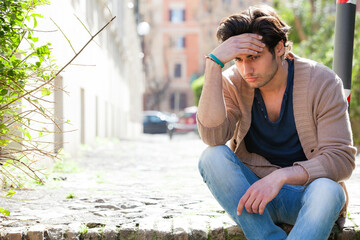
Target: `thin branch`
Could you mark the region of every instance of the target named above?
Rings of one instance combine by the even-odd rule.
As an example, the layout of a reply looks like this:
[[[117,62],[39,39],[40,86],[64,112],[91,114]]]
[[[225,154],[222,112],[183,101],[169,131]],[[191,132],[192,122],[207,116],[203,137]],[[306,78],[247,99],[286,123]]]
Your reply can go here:
[[[21,43],[24,38],[26,33],[28,32],[26,31],[25,31],[22,36],[19,42],[19,43],[13,51],[10,56],[10,58],[13,56],[19,47]]]
[[[75,13],[74,15],[86,30],[89,34],[91,36],[93,35],[91,33],[85,25]],[[94,40],[94,41],[100,48],[100,45]]]
[[[17,28],[16,27],[12,29],[18,30],[22,30],[34,32],[46,32],[44,33],[51,32],[56,32],[59,30],[41,30],[31,29]]]
[[[68,42],[74,53],[77,54],[75,50],[70,41],[62,30],[51,17],[50,19],[56,26],[61,32]]]
[[[110,16],[114,16],[113,15],[109,7],[107,6],[109,5],[105,5],[110,14]]]
[[[8,62],[10,61],[3,56],[1,54],[0,57],[1,58],[6,61]]]
[[[34,52],[31,53],[25,57],[22,61],[15,66],[13,67],[17,68],[17,66],[21,65],[21,64],[34,54],[36,53]]]
[[[66,64],[56,73],[54,77],[53,77],[49,80],[38,87],[22,95],[10,102],[1,107],[0,110],[3,109],[4,109],[9,106],[9,105],[26,96],[40,89],[45,86],[49,83],[53,81],[64,69],[72,63],[87,46],[93,39],[109,25],[116,17],[115,15],[110,21],[106,24],[94,35],[88,41],[76,55]]]
[[[26,98],[24,98],[25,100],[38,110],[38,114],[39,112],[44,118],[49,119],[50,119],[55,126],[59,129],[60,129],[60,128],[57,123],[52,119],[54,118],[49,117],[47,113],[45,113],[45,112],[46,108],[43,109],[45,109],[43,112],[40,108],[43,106],[40,104],[39,103],[40,107],[33,103],[30,99]],[[23,87],[19,86],[16,82],[13,83],[17,85],[17,87],[21,88]],[[16,90],[11,87],[11,86],[7,86],[13,90]],[[24,90],[23,88],[22,90],[26,92],[25,88]]]
[[[8,179],[14,184],[15,184],[18,188],[20,184],[21,185],[19,181],[18,181],[16,177],[15,177],[8,171],[2,167],[3,169],[4,170],[8,173],[6,174],[1,170],[0,169],[0,173],[2,173],[2,175],[3,175]],[[10,175],[11,177],[11,178],[9,177]]]
[[[70,64],[73,66],[77,66],[90,67],[96,67],[96,65],[84,64]]]

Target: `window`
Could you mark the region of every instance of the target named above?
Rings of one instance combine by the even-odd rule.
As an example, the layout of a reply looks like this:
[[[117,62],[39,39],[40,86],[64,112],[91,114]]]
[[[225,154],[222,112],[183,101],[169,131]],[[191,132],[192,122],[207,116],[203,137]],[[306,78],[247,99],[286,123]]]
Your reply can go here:
[[[176,43],[175,47],[181,49],[185,48],[185,37],[179,37],[177,38],[176,39],[175,45]]]
[[[182,93],[177,92],[170,94],[170,108],[173,110],[181,110],[187,107],[187,97],[186,93]]]
[[[180,64],[175,64],[174,73],[174,77],[177,78],[181,78],[182,72],[182,65]]]
[[[179,108],[182,109],[186,108],[187,106],[187,95],[185,93],[181,93],[180,96],[180,101],[179,106],[180,104]]]
[[[179,9],[170,9],[170,22],[175,23],[181,23],[185,21],[185,9],[181,9],[177,8]]]
[[[175,110],[175,97],[176,99],[175,93],[172,93],[170,97],[170,106],[171,110]]]
[[[185,47],[185,37],[181,36],[182,37],[171,37],[170,40],[170,45],[172,48],[179,49],[184,49]]]

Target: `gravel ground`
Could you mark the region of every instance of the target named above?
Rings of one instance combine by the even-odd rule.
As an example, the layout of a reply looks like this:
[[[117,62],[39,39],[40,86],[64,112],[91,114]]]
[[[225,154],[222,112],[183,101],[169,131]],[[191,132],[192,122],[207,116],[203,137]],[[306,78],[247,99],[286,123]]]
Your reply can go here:
[[[0,234],[4,240],[10,236],[25,236],[29,239],[80,239],[95,239],[88,236],[98,236],[107,233],[105,239],[114,239],[123,234],[119,239],[152,239],[155,235],[161,239],[171,235],[173,239],[200,239],[206,239],[211,235],[215,239],[225,239],[225,236],[240,234],[238,229],[213,198],[200,176],[197,169],[197,162],[201,153],[206,147],[196,134],[191,133],[184,135],[175,135],[171,142],[167,135],[144,135],[136,140],[125,140],[113,142],[105,142],[87,149],[82,154],[80,158],[67,160],[78,163],[80,171],[74,170],[70,173],[52,173],[47,183],[32,190],[19,191],[11,198],[0,198],[0,206],[11,211],[11,215],[7,217],[0,217]],[[360,175],[358,167],[354,174],[347,184],[350,196],[349,217],[346,224],[347,228],[352,230],[357,229],[360,222],[360,194],[358,190]],[[35,234],[32,238],[30,233]],[[38,238],[34,237],[38,233]]]

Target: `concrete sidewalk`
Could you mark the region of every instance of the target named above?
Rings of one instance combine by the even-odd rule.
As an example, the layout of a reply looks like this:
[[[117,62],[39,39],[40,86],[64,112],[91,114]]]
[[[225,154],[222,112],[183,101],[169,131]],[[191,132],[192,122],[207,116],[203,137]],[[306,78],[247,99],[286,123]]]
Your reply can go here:
[[[40,186],[30,191],[18,191],[13,198],[8,199],[0,198],[0,206],[11,211],[10,217],[0,216],[0,239],[125,239],[245,239],[241,231],[227,215],[213,198],[200,176],[197,169],[197,162],[201,153],[206,147],[194,133],[185,135],[176,135],[171,142],[166,135],[144,135],[136,141],[105,142],[84,152],[83,157],[76,159],[79,165],[80,171],[68,173],[54,173],[50,175],[45,186]],[[344,232],[332,235],[330,239],[356,239],[360,238],[358,231],[360,220],[360,195],[359,188],[360,172],[358,168],[347,184],[350,196],[349,215]]]

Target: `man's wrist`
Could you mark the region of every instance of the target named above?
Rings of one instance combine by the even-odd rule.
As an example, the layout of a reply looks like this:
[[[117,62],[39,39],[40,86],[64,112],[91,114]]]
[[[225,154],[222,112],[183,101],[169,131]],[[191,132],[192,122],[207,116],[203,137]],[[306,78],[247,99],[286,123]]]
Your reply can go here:
[[[210,54],[206,56],[206,58],[211,60],[218,64],[222,69],[224,67],[224,63],[212,53],[210,53]]]
[[[294,166],[283,168],[276,170],[277,171],[279,175],[279,179],[282,183],[283,184],[300,185],[304,185],[307,181],[308,177],[308,174],[302,166],[296,165]]]
[[[222,68],[221,66],[212,60],[208,58],[204,58],[206,59],[206,66],[209,67],[214,67],[221,70]]]

